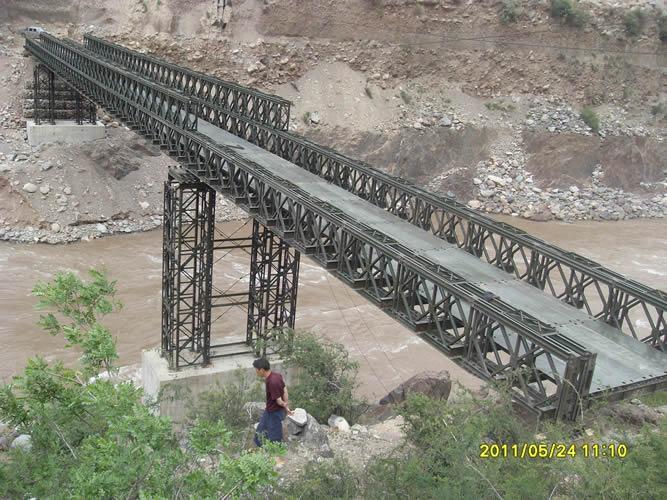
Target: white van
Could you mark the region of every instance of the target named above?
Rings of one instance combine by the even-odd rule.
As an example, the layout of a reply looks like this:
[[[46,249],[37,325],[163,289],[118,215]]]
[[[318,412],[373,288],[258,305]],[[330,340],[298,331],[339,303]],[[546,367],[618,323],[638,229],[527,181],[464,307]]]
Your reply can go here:
[[[28,27],[23,30],[22,29],[22,33],[26,38],[35,39],[39,39],[41,33],[45,32],[44,28],[38,27]]]

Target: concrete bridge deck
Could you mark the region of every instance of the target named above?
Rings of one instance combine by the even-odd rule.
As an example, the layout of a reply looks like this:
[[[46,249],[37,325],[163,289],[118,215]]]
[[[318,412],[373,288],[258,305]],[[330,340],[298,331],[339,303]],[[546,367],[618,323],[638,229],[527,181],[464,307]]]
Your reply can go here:
[[[247,160],[260,164],[277,176],[298,186],[318,200],[329,203],[350,216],[383,233],[414,250],[414,254],[425,258],[432,262],[454,270],[469,282],[500,297],[505,302],[532,315],[536,318],[555,327],[557,333],[564,335],[597,355],[597,359],[590,391],[592,395],[611,389],[616,389],[641,383],[649,379],[667,376],[667,355],[626,335],[619,330],[590,316],[583,311],[572,307],[466,252],[451,244],[403,220],[343,189],[328,183],[319,177],[199,118],[197,131],[221,145],[234,148],[237,154]]]

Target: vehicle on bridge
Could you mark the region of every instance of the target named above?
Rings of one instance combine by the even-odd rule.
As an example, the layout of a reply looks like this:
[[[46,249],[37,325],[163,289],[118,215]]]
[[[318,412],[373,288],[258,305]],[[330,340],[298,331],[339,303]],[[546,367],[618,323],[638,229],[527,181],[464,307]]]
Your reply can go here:
[[[47,31],[46,30],[40,27],[28,27],[24,29],[21,32],[25,38],[34,39],[39,39],[41,33],[45,33]]]

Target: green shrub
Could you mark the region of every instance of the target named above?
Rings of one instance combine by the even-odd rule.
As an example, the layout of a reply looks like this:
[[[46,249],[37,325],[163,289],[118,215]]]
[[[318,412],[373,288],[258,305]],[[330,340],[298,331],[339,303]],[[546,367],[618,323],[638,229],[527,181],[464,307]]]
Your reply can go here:
[[[500,10],[499,15],[502,22],[506,24],[517,22],[524,10],[521,8],[519,0],[503,0]]]
[[[667,13],[661,13],[657,19],[657,29],[659,38],[663,42],[667,42]]]
[[[411,104],[412,100],[412,98],[405,90],[401,89],[400,92],[400,96],[404,103],[407,105]]]
[[[623,22],[626,32],[633,36],[636,36],[642,33],[646,23],[646,16],[643,10],[639,8],[635,8],[625,13],[624,17]]]
[[[330,462],[319,463],[311,461],[307,463],[305,468],[298,480],[287,483],[279,492],[278,498],[301,499],[323,499],[327,498],[338,499],[352,499],[358,497],[360,479],[357,472],[353,470],[345,459],[337,458]]]
[[[516,107],[511,103],[507,103],[501,100],[502,101],[492,101],[485,103],[485,107],[489,110],[492,111],[511,112],[515,111]]]
[[[293,368],[297,370],[297,382],[289,387],[291,407],[302,407],[319,421],[326,422],[331,414],[341,415],[353,424],[363,410],[364,402],[355,398],[354,392],[358,386],[357,380],[358,364],[349,359],[349,354],[343,345],[318,338],[310,333],[298,332],[300,333],[274,336],[275,344],[272,350],[282,357],[286,367]]]
[[[550,9],[551,16],[558,19],[567,24],[574,27],[581,28],[588,22],[589,14],[574,4],[572,0],[551,0]]]
[[[598,133],[600,129],[599,118],[597,114],[592,107],[585,107],[580,114],[580,118],[594,131],[592,132]]]
[[[234,379],[223,384],[217,382],[213,388],[198,395],[198,404],[191,405],[187,417],[192,421],[198,420],[212,422],[222,419],[230,430],[239,430],[251,424],[251,419],[244,407],[245,403],[256,401],[265,401],[265,395],[263,391],[262,383],[258,378],[255,382],[248,380],[243,369],[238,369],[234,375]]]
[[[101,272],[91,271],[92,280],[86,283],[71,273],[60,273],[49,283],[35,285],[34,294],[40,297],[40,306],[55,310],[40,319],[40,324],[51,334],[63,333],[69,346],[82,349],[81,366],[76,369],[67,368],[61,363],[50,363],[39,357],[29,360],[23,373],[13,378],[11,383],[0,387],[0,419],[32,437],[32,449],[28,453],[14,448],[0,457],[0,498],[215,498],[257,494],[275,481],[274,462],[267,448],[252,454],[242,453],[232,458],[223,451],[230,439],[230,432],[222,421],[197,421],[183,431],[190,444],[188,449],[181,448],[168,418],[154,415],[149,407],[142,404],[142,391],[131,383],[115,381],[117,353],[114,338],[98,321],[98,317],[120,307],[115,298],[115,285]],[[206,455],[214,467],[203,468],[200,462]],[[96,376],[103,369],[108,377]]]

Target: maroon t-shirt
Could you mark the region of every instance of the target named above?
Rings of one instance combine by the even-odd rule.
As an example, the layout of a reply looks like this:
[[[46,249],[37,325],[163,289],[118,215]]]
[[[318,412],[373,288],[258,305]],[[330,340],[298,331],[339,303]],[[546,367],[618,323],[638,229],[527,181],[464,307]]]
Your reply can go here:
[[[269,376],[265,379],[266,389],[266,412],[273,412],[284,409],[278,404],[276,400],[283,397],[285,384],[281,375],[277,373],[271,372]]]

